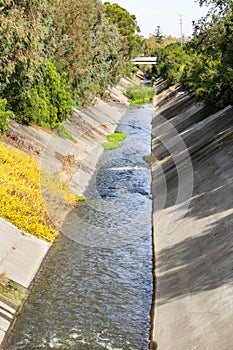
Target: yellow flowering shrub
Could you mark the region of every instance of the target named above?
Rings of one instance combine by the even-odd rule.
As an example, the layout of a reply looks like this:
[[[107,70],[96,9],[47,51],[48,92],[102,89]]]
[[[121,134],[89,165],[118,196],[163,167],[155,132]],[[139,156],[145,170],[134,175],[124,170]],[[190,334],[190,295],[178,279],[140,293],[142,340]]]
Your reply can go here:
[[[42,172],[34,156],[26,155],[18,151],[6,146],[0,141],[0,216],[17,226],[21,230],[30,233],[40,238],[50,242],[54,240],[58,233],[56,227],[59,227],[55,217],[48,215],[47,208],[52,202],[54,210],[58,217],[64,208],[77,202],[77,197],[69,192],[69,186],[62,183],[59,178],[54,175],[49,175],[44,172]]]

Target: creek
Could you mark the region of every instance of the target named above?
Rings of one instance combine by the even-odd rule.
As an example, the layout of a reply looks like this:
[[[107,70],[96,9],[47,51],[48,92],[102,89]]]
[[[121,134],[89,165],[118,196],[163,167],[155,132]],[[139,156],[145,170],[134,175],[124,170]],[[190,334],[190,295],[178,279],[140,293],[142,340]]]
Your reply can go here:
[[[51,249],[48,257],[32,289],[12,332],[7,349],[22,350],[39,349],[112,350],[147,350],[150,334],[150,313],[153,289],[152,270],[152,225],[151,174],[150,167],[142,157],[151,153],[151,134],[152,104],[139,107],[130,107],[119,124],[117,130],[128,135],[120,148],[104,152],[98,162],[96,171],[85,193],[87,200],[79,204],[67,217],[61,234]]]

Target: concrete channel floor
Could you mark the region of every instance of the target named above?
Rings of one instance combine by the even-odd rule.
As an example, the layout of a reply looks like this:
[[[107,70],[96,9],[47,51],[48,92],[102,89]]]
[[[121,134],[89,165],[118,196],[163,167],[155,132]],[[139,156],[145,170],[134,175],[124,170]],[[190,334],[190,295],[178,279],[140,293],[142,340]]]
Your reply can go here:
[[[160,212],[160,217],[156,213],[159,197],[164,194],[158,189],[159,183],[154,175],[153,182],[153,192],[157,194],[154,203],[154,238],[156,266],[156,299],[154,321],[154,340],[158,345],[158,350],[233,350],[233,142],[212,154],[208,154],[201,159],[193,161],[194,183],[194,188],[189,207],[186,213],[185,203],[176,203],[177,191],[177,179],[170,180],[167,189],[167,198],[165,206]],[[179,213],[180,219],[174,223],[174,228],[168,230],[168,226],[174,212]],[[185,214],[184,219],[181,214]]]

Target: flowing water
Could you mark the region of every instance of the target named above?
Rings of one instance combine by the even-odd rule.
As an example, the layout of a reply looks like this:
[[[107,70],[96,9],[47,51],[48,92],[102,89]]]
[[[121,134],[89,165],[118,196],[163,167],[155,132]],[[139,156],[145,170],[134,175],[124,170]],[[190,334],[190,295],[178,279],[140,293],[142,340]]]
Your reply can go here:
[[[48,258],[34,286],[17,322],[7,349],[51,349],[100,350],[104,349],[127,350],[147,350],[150,330],[150,311],[152,299],[152,249],[151,218],[152,204],[150,192],[151,180],[149,165],[143,160],[143,156],[150,154],[152,106],[146,105],[139,108],[131,108],[123,117],[117,131],[123,132],[127,135],[122,147],[111,151],[105,151],[99,162],[94,176],[86,192],[87,199],[67,216],[62,234],[52,248]]]

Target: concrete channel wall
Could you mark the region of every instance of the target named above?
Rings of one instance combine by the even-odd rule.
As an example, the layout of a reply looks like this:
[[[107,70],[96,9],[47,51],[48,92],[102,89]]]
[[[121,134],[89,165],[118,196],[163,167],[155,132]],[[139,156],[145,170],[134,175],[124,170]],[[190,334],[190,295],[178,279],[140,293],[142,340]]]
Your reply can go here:
[[[152,338],[151,349],[166,350],[229,350],[233,348],[233,207],[233,107],[229,106],[215,114],[201,121],[202,104],[196,105],[193,98],[185,94],[178,87],[163,92],[156,97],[153,121],[152,152],[156,160],[152,168],[153,216],[155,276],[155,301],[152,312]]]
[[[55,172],[61,175],[67,181],[73,185],[72,189],[78,194],[82,194],[86,187],[94,171],[99,157],[103,150],[102,144],[106,139],[106,135],[113,132],[128,106],[128,102],[123,92],[136,81],[128,79],[122,79],[116,88],[111,89],[110,94],[109,102],[105,102],[97,98],[95,105],[83,110],[75,109],[72,116],[65,123],[66,128],[70,130],[77,143],[72,142],[46,130],[38,127],[24,126],[12,121],[10,130],[8,134],[7,143],[12,144],[16,147],[27,153],[32,153],[36,155],[41,166],[48,171]],[[0,273],[5,272],[8,278],[26,288],[28,288],[36,275],[51,245],[30,235],[22,232],[13,225],[0,218]],[[14,308],[2,301],[0,296],[0,348],[7,333],[18,313],[19,308]],[[65,165],[71,160],[67,172]],[[65,218],[66,213],[62,212]]]

